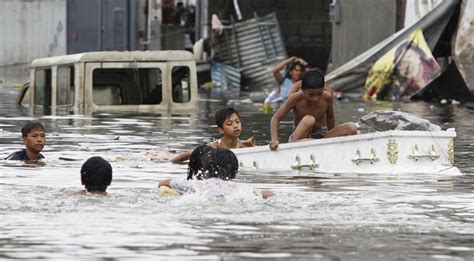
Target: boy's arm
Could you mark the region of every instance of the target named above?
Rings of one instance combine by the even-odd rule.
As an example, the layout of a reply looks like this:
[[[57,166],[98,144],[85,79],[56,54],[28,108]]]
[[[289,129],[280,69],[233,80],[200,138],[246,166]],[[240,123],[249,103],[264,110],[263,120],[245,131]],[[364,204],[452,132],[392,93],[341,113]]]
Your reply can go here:
[[[266,199],[270,197],[275,195],[272,191],[264,190],[262,190],[261,193],[263,199]]]
[[[295,103],[297,94],[293,94],[288,97],[288,98],[286,102],[278,109],[272,117],[270,125],[271,135],[271,141],[269,145],[271,150],[275,150],[278,148],[279,140],[279,125],[280,121],[284,118],[293,107]]]
[[[334,128],[335,126],[335,120],[333,104],[332,93],[329,98],[327,96],[326,99],[328,103],[328,107],[326,111],[326,119],[327,129],[328,131]]]
[[[306,61],[302,58],[298,58],[294,61],[297,61],[301,64],[306,67],[307,65],[308,67],[308,62]]]
[[[284,79],[284,77],[280,74],[280,70],[281,70],[287,65],[291,63],[297,59],[297,57],[293,56],[292,56],[278,64],[273,68],[272,72],[275,79],[278,83],[281,83]]]
[[[165,179],[167,180],[163,180],[159,182],[159,186],[158,187],[166,186],[167,187],[171,188],[171,179]]]
[[[185,151],[187,152],[183,152],[174,157],[170,160],[171,162],[176,164],[177,163],[181,163],[189,159],[191,155],[192,151]]]

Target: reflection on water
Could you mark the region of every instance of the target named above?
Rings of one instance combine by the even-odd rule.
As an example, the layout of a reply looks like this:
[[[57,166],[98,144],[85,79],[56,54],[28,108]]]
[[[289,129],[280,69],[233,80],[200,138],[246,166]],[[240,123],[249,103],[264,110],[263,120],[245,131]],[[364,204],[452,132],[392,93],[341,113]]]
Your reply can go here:
[[[386,176],[382,175],[353,175],[341,176],[292,172],[243,171],[238,174],[239,181],[260,189],[270,189],[278,195],[270,200],[263,200],[245,192],[239,193],[228,198],[211,200],[207,198],[188,195],[178,198],[160,198],[157,186],[159,180],[184,176],[186,165],[172,165],[164,160],[150,160],[150,151],[182,151],[217,137],[213,113],[224,106],[223,102],[209,99],[201,103],[200,111],[193,117],[183,116],[104,114],[88,116],[39,116],[47,128],[47,144],[43,153],[47,158],[45,166],[15,162],[0,161],[0,189],[2,196],[0,207],[0,258],[52,259],[97,257],[123,259],[150,258],[170,259],[176,257],[211,259],[225,258],[306,259],[410,260],[415,259],[470,260],[474,254],[474,168],[471,136],[474,120],[472,112],[462,107],[432,105],[424,103],[400,104],[383,103],[367,104],[360,102],[336,103],[337,122],[356,121],[362,115],[372,110],[388,108],[410,112],[439,124],[444,128],[456,128],[458,135],[455,141],[456,164],[465,175],[458,177],[442,177],[427,175]],[[114,171],[113,181],[107,197],[81,196],[73,194],[82,189],[79,179],[79,170],[84,160],[93,155],[100,155],[111,161]],[[0,158],[22,147],[19,130],[24,121],[32,118],[13,105],[14,93],[0,87]],[[254,134],[258,144],[266,144],[269,140],[268,127],[271,115],[260,113],[260,107],[253,105],[238,105],[244,125],[243,138]],[[288,135],[292,127],[291,117],[282,124],[282,135]]]

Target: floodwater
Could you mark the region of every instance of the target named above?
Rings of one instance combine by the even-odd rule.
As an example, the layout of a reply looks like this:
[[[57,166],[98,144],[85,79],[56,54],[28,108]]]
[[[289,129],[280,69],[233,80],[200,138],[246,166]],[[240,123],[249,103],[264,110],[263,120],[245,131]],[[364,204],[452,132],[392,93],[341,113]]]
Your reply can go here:
[[[474,171],[472,134],[474,130],[474,112],[459,105],[433,105],[425,103],[395,104],[390,103],[366,104],[360,101],[336,102],[336,122],[355,121],[370,110],[385,109],[403,110],[425,118],[446,128],[456,128],[458,136],[455,140],[455,163],[465,175],[454,177],[445,177],[425,175],[386,176],[382,175],[352,175],[347,176],[308,174],[302,175],[297,172],[240,171],[238,181],[256,189],[270,189],[277,195],[266,201],[243,191],[227,198],[209,199],[203,196],[187,195],[177,198],[160,198],[157,183],[163,179],[185,176],[186,166],[170,164],[164,160],[149,160],[150,152],[161,153],[190,149],[217,136],[216,128],[213,124],[213,113],[227,103],[203,94],[199,112],[191,116],[130,115],[120,114],[37,116],[47,127],[47,144],[43,153],[46,157],[45,165],[37,165],[0,161],[0,258],[49,259],[70,259],[87,258],[119,260],[152,259],[259,259],[278,260],[299,259],[324,260],[474,260]],[[0,158],[22,147],[19,130],[24,122],[32,117],[14,106],[15,91],[8,87],[0,87]],[[73,194],[82,189],[79,178],[79,169],[84,160],[93,155],[99,155],[111,161],[114,170],[112,183],[105,197]],[[266,144],[269,140],[268,128],[271,115],[261,113],[261,107],[250,104],[237,104],[244,123],[243,139],[253,133],[258,144]],[[291,117],[282,123],[282,139],[288,136],[291,126]]]

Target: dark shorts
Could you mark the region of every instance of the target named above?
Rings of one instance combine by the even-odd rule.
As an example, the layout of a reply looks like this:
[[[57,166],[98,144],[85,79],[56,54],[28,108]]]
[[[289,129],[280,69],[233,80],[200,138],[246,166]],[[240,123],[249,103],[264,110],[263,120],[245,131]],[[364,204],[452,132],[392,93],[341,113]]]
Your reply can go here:
[[[317,133],[312,133],[311,136],[312,139],[320,139],[324,138],[325,134],[324,132],[321,132]]]
[[[320,139],[324,138],[325,134],[325,132],[319,132],[317,133],[311,133],[311,137],[309,138],[314,139]],[[291,135],[288,140],[288,142],[295,142],[292,139],[292,135]]]

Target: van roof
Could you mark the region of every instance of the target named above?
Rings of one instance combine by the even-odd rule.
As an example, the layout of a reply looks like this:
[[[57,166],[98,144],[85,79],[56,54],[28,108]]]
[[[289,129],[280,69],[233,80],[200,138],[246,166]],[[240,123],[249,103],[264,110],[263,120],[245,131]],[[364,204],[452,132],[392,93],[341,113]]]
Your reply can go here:
[[[66,55],[42,58],[39,58],[32,61],[30,67],[46,67],[64,64],[71,64],[81,62],[131,62],[135,61],[139,62],[176,61],[185,61],[194,60],[193,54],[187,51],[175,50],[167,50],[165,51],[112,51],[90,52]]]

